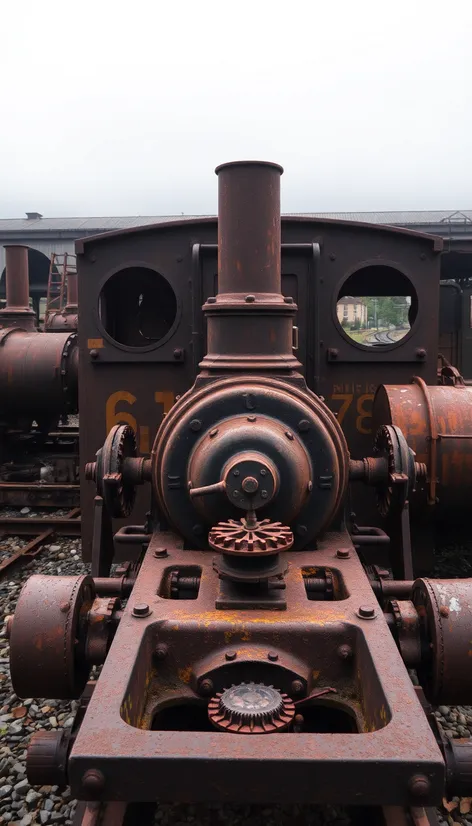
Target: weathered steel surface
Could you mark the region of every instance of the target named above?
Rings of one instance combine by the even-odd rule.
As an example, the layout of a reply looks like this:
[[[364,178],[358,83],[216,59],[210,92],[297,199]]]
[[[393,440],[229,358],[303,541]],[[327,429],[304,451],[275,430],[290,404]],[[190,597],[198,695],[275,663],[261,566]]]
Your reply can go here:
[[[347,534],[330,534],[315,552],[288,552],[289,569],[286,578],[287,611],[254,610],[226,611],[214,609],[219,580],[211,565],[212,552],[183,551],[181,542],[172,535],[158,534],[153,538],[71,754],[69,775],[73,794],[83,798],[82,776],[90,769],[102,771],[105,780],[99,799],[135,800],[172,799],[186,800],[303,801],[334,801],[341,795],[346,803],[411,803],[410,781],[413,774],[426,774],[432,783],[423,803],[439,802],[444,778],[444,763],[381,610],[372,621],[358,618],[359,605],[371,605],[374,596]],[[185,731],[160,729],[159,714],[168,705],[204,710],[208,701],[198,693],[201,680],[211,679],[216,692],[250,677],[291,693],[294,673],[302,685],[302,697],[325,685],[337,690],[314,702],[327,709],[340,708],[358,729],[347,733],[276,734],[248,737],[207,730]],[[301,570],[314,564],[335,569],[350,596],[330,602],[308,601]],[[169,567],[194,566],[203,570],[198,599],[180,601],[159,597],[159,585]],[[146,604],[150,614],[138,618],[132,614],[134,606]],[[338,560],[336,548],[352,547],[349,559]],[[153,552],[165,546],[169,557],[159,560]],[[345,659],[341,647],[346,644],[353,653]],[[276,661],[267,654],[277,653]]]

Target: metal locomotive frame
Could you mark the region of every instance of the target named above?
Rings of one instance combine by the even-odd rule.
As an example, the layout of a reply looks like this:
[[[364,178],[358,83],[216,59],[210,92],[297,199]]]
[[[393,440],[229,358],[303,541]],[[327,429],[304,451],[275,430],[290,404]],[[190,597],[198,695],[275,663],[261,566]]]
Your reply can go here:
[[[9,629],[13,686],[18,696],[83,697],[73,731],[35,734],[28,752],[28,775],[32,783],[70,783],[74,796],[90,802],[83,822],[95,822],[106,803],[143,804],[158,800],[325,802],[384,807],[384,823],[433,823],[425,808],[439,803],[443,795],[471,791],[472,747],[468,741],[452,743],[442,738],[427,702],[464,702],[472,688],[472,680],[463,668],[471,654],[472,582],[417,578],[421,560],[411,527],[423,527],[424,514],[467,513],[471,482],[472,396],[452,367],[441,372],[442,386],[436,386],[439,273],[437,239],[382,227],[294,220],[280,221],[280,166],[245,161],[219,167],[218,245],[215,221],[186,222],[113,234],[79,244],[81,443],[82,456],[91,458],[83,470],[85,553],[93,559],[91,577],[32,577],[25,585]],[[349,341],[336,317],[336,300],[375,277],[389,296],[407,283],[412,302],[412,328],[403,341],[375,350]],[[138,488],[146,492],[150,507],[145,525],[114,529],[111,520],[130,517]],[[379,524],[361,528],[349,516],[349,488],[366,514],[376,498]],[[119,549],[135,561],[110,577],[111,566]],[[104,664],[98,683],[86,689],[92,664]],[[166,413],[154,438],[156,401]],[[415,690],[407,669],[416,668],[422,688]],[[394,576],[378,564],[386,558]]]

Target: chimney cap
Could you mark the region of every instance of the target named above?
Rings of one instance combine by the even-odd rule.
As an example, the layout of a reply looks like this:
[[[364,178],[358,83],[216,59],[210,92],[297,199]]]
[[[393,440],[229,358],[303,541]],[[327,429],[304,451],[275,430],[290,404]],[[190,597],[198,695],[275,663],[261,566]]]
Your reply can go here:
[[[28,220],[33,220],[40,219],[44,216],[38,212],[26,212],[26,215]]]

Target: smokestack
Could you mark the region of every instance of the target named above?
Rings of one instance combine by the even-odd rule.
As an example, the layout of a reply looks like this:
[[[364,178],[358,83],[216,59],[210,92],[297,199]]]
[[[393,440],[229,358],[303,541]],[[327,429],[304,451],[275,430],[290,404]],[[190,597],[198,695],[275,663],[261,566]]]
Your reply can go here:
[[[6,245],[5,250],[6,272],[6,307],[0,311],[0,323],[4,326],[18,326],[26,330],[34,330],[36,326],[35,312],[29,307],[29,279],[28,256],[28,247],[23,245]]]
[[[281,229],[280,206],[280,180],[283,170],[280,165],[264,162],[235,162],[217,166],[218,184],[218,270],[219,276],[218,293],[242,293],[247,294],[262,293],[277,294],[280,298],[281,286]]]
[[[230,372],[275,372],[285,375],[298,371],[301,365],[293,354],[293,321],[297,308],[292,299],[281,295],[281,244],[280,179],[283,169],[278,164],[255,161],[242,161],[220,165],[217,169],[219,191],[218,214],[218,295],[209,298],[203,308],[207,319],[207,335],[208,351],[200,366],[205,371],[222,374]]]

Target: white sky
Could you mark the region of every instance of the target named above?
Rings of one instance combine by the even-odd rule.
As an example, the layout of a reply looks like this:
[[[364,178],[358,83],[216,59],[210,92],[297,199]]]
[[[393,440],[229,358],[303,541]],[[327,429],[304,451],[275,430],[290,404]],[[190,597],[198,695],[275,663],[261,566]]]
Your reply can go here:
[[[442,2],[438,0],[310,0],[193,0],[77,0],[3,0],[0,9],[0,88],[2,107],[0,138],[0,217],[19,216],[34,209],[47,216],[215,213],[217,189],[214,167],[221,162],[246,158],[278,161],[286,168],[282,181],[282,211],[301,211],[472,208],[472,1]]]

